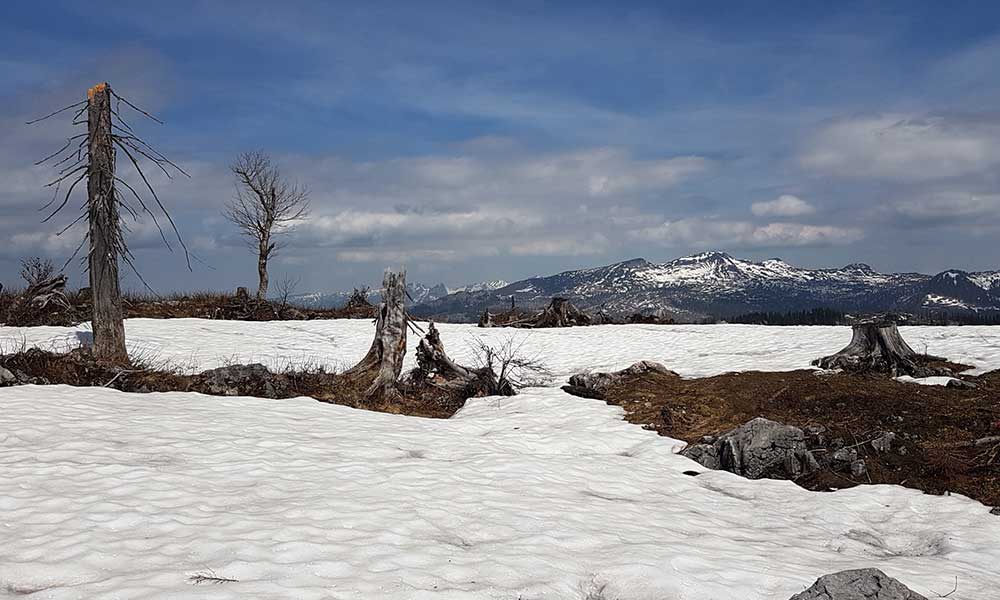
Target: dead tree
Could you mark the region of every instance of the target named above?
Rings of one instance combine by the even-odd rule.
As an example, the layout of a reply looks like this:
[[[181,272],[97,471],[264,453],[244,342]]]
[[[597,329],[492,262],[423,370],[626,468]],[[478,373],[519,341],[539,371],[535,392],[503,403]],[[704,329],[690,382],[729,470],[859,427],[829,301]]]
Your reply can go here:
[[[258,151],[241,154],[230,168],[236,178],[236,198],[228,203],[225,213],[226,218],[237,226],[252,249],[257,252],[259,281],[256,298],[264,301],[268,288],[268,261],[282,246],[276,239],[280,234],[287,233],[292,223],[305,217],[309,210],[308,190],[288,180],[267,154]]]
[[[366,356],[356,365],[344,373],[347,378],[370,382],[366,390],[366,398],[396,399],[400,397],[399,379],[406,350],[406,336],[409,318],[405,309],[405,270],[397,273],[387,269],[384,276],[380,305],[376,319],[376,328],[374,340]]]
[[[125,240],[126,224],[122,222],[120,208],[138,222],[140,210],[152,219],[167,247],[171,248],[155,213],[149,209],[142,195],[126,181],[116,174],[116,148],[127,157],[162,214],[170,224],[187,258],[187,250],[172,219],[163,206],[140,166],[138,157],[145,157],[171,178],[171,170],[187,175],[184,171],[140,138],[122,116],[122,103],[152,120],[159,121],[118,94],[105,82],[89,88],[86,100],[63,108],[29,123],[35,123],[72,109],[78,109],[73,118],[73,125],[86,125],[88,131],[68,138],[64,146],[36,164],[53,161],[59,175],[45,187],[55,187],[54,198],[40,210],[47,209],[62,197],[61,201],[42,222],[48,222],[67,205],[74,189],[83,179],[87,179],[87,200],[79,217],[58,233],[63,234],[85,218],[89,222],[85,238],[66,264],[89,242],[87,261],[92,301],[93,354],[98,361],[114,364],[126,364],[128,360],[124,339],[123,314],[119,282],[119,259],[123,260],[140,278]],[[122,194],[119,185],[134,197],[135,206]],[[64,195],[60,193],[64,182],[70,182]],[[86,120],[80,120],[85,112]]]
[[[21,260],[21,266],[20,275],[25,282],[29,286],[51,279],[55,273],[55,267],[51,259],[35,256],[33,257],[25,258]]]
[[[904,375],[919,377],[938,375],[951,375],[952,371],[946,368],[932,366],[927,363],[946,359],[916,353],[902,338],[895,323],[890,320],[880,320],[855,324],[852,328],[852,339],[848,346],[835,354],[815,360],[812,364],[824,369],[841,369],[848,372],[866,374],[871,373],[888,374],[894,377]]]

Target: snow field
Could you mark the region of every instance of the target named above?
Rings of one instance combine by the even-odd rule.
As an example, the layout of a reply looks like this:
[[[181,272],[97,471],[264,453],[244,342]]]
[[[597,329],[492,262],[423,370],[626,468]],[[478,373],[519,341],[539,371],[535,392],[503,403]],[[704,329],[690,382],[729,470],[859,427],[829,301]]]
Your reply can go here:
[[[928,597],[959,587],[949,598],[987,600],[1000,597],[1000,520],[979,503],[960,496],[936,497],[894,486],[868,486],[827,494],[808,492],[787,481],[749,481],[724,472],[682,473],[705,469],[676,453],[681,443],[623,422],[619,408],[567,395],[556,387],[573,371],[617,369],[640,359],[658,360],[688,377],[750,368],[776,370],[806,367],[810,359],[839,350],[850,338],[849,328],[724,326],[614,326],[526,332],[440,325],[446,348],[460,360],[469,360],[471,337],[523,339],[525,353],[539,355],[558,376],[551,387],[527,389],[518,397],[474,399],[451,420],[432,420],[374,413],[298,399],[218,398],[189,393],[129,394],[107,389],[33,385],[0,389],[0,596],[59,599],[294,598],[422,598],[688,600],[785,600],[827,572],[875,565]],[[132,320],[125,324],[132,348],[197,369],[253,360],[280,366],[291,361],[342,367],[362,357],[372,339],[369,321],[246,323],[191,320]],[[915,348],[976,365],[979,371],[1000,367],[1000,328],[904,328],[903,335]],[[0,344],[75,345],[82,328],[0,329]],[[238,582],[195,585],[190,576],[212,573]]]

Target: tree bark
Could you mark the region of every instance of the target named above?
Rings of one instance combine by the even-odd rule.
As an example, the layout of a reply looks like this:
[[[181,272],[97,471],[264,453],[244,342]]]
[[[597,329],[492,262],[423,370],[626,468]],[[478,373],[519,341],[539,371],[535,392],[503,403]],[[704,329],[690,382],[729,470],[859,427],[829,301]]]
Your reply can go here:
[[[868,322],[852,325],[852,341],[838,353],[812,361],[813,365],[825,369],[841,369],[845,371],[857,373],[886,373],[892,376],[907,375],[918,377],[953,374],[948,368],[926,365],[931,361],[945,361],[941,358],[918,354],[902,338],[895,323],[891,322]]]
[[[258,267],[259,283],[256,296],[257,300],[265,300],[269,285],[269,281],[267,268],[269,256],[272,247],[270,243],[269,236],[265,236],[260,242],[258,258]]]
[[[88,132],[89,150],[88,183],[88,206],[90,249],[88,259],[93,311],[92,320],[94,358],[100,362],[115,364],[128,364],[128,357],[125,342],[118,265],[121,235],[118,209],[114,192],[115,152],[112,143],[111,112],[111,90],[106,82],[95,86],[88,91]]]
[[[405,294],[405,270],[398,273],[386,270],[383,282],[382,299],[376,319],[376,331],[372,345],[364,358],[356,365],[344,373],[347,377],[362,379],[371,378],[371,382],[366,391],[366,396],[370,398],[395,398],[399,396],[398,382],[406,349],[407,317],[404,304]]]

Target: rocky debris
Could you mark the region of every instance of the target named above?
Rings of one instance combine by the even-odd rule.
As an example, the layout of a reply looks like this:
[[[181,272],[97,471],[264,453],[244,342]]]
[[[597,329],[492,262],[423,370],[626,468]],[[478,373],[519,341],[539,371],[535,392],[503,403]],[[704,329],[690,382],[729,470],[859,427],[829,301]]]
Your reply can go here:
[[[820,577],[811,587],[791,597],[790,600],[928,600],[925,596],[916,593],[897,580],[888,576],[879,569],[869,568],[863,569],[842,571]]]
[[[1000,516],[1000,506],[998,506],[991,509],[990,514],[993,515]]]
[[[819,463],[807,446],[805,432],[800,428],[786,425],[758,417],[716,438],[712,442],[693,445],[685,449],[682,454],[711,469],[722,469],[750,479],[770,478],[777,479],[792,479],[821,468]]]
[[[14,385],[18,383],[18,378],[9,370],[1,366],[0,367],[0,386]]]
[[[192,391],[198,391],[206,394],[228,396],[238,396],[242,395],[271,398],[287,397],[289,393],[289,383],[285,375],[274,373],[261,364],[227,366],[206,371],[194,377],[191,387]]]
[[[563,386],[563,390],[573,395],[590,398],[603,399],[607,391],[626,377],[641,375],[654,372],[666,375],[679,376],[659,363],[651,361],[640,361],[624,369],[616,372],[602,372],[577,374],[570,377],[568,385]]]

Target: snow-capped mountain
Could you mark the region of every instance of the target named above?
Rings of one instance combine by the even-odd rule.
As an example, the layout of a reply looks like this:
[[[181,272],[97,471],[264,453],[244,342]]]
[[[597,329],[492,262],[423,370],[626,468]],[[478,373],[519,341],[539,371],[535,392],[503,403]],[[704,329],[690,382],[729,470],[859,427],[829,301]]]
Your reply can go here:
[[[471,320],[487,308],[497,310],[510,306],[512,296],[516,305],[527,308],[541,306],[554,296],[568,297],[585,310],[603,310],[610,314],[656,313],[669,314],[681,320],[728,316],[755,311],[789,311],[825,307],[854,311],[917,310],[1000,310],[1000,272],[969,273],[953,270],[934,276],[915,273],[879,273],[867,265],[858,263],[835,269],[811,269],[796,267],[776,258],[758,262],[738,259],[721,252],[706,252],[658,264],[640,258],[601,267],[527,279],[489,290],[455,293],[419,305],[413,309],[418,314],[456,320]]]
[[[407,283],[408,300],[413,304],[419,304],[428,303],[454,293],[463,292],[480,292],[496,290],[507,286],[508,282],[501,280],[494,280],[465,285],[455,288],[450,288],[441,283],[431,286],[417,282]],[[354,291],[336,291],[334,292],[316,292],[294,295],[288,300],[297,305],[309,308],[339,308],[345,305]],[[380,300],[379,290],[370,288],[368,295],[369,302],[376,303]]]

